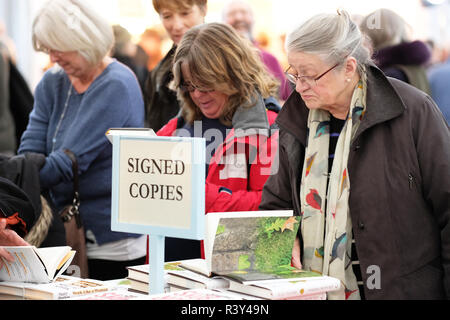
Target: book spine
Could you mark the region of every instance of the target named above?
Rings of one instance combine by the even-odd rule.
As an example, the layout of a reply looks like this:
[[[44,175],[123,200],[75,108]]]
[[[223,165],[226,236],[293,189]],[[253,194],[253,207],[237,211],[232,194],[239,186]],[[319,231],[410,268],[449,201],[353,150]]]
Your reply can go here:
[[[280,299],[297,296],[306,296],[316,294],[325,293],[329,291],[334,291],[340,288],[340,283],[337,281],[329,282],[331,281],[319,281],[323,283],[316,282],[312,283],[304,282],[293,283],[289,283],[289,285],[280,287],[272,290],[272,299]]]
[[[82,289],[71,291],[65,291],[59,292],[56,296],[58,300],[73,298],[90,294],[109,291],[107,290],[111,289],[107,287],[101,287],[103,288],[98,288]]]
[[[305,295],[300,296],[290,297],[283,299],[284,300],[321,300],[326,300],[327,298],[327,294],[325,293],[321,293],[319,294],[315,294],[309,295],[303,296]]]

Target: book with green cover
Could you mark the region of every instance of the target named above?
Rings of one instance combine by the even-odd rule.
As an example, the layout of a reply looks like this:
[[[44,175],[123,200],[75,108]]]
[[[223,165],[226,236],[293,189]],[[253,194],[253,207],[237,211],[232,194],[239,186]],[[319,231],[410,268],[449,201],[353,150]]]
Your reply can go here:
[[[267,276],[272,273],[277,274],[283,273],[288,274],[296,271],[290,264],[293,244],[300,224],[300,217],[294,216],[292,210],[286,211],[263,211],[241,212],[209,213],[206,217],[206,227],[204,244],[205,254],[205,259],[194,259],[182,261],[180,266],[209,276],[213,274],[218,275],[237,274],[241,275],[248,274],[265,273]]]

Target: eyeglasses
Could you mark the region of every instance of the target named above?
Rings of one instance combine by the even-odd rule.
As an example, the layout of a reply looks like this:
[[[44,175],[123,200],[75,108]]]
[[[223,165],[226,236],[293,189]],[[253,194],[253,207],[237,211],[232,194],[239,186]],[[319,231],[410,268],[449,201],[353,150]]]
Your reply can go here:
[[[49,55],[53,55],[59,58],[65,57],[69,54],[74,52],[76,51],[62,51],[50,49],[43,47],[42,50],[45,53]]]
[[[327,70],[323,73],[316,77],[308,76],[300,76],[289,73],[288,72],[291,67],[291,65],[285,72],[285,74],[287,78],[291,83],[296,84],[298,80],[299,81],[300,81],[302,85],[306,85],[309,87],[313,87],[317,85],[317,81],[319,80],[329,72],[338,66],[341,63],[337,63],[332,67]]]
[[[211,92],[216,90],[213,88],[205,88],[196,86],[190,83],[182,83],[179,85],[179,89],[183,92],[185,93],[187,92],[191,93],[195,91],[196,90],[202,93],[206,93]]]

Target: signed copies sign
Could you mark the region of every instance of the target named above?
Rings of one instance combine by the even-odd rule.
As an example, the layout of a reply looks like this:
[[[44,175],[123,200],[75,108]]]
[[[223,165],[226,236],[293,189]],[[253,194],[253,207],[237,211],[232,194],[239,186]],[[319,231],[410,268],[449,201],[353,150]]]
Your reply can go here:
[[[205,172],[205,140],[197,138],[158,137],[150,129],[109,129],[107,136],[113,144],[113,164],[112,223],[112,230],[117,231],[158,235],[201,240],[204,234]]]

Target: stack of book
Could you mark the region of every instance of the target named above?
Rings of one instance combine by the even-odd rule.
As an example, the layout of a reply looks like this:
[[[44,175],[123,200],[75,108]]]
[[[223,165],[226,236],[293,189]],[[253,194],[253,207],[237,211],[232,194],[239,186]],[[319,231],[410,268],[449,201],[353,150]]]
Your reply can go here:
[[[74,276],[68,276],[63,274],[68,268],[76,252],[67,246],[61,247],[39,248],[32,246],[25,246],[21,247],[1,247],[10,252],[15,258],[14,262],[9,262],[1,258],[0,271],[0,300],[79,300],[83,299],[92,300],[125,300],[148,299],[148,295],[141,295],[128,292],[128,286],[123,285],[118,281],[103,281],[92,279],[84,279]]]
[[[204,244],[205,254],[205,259],[192,259],[169,263],[165,264],[165,278],[167,293],[172,293],[178,290],[211,290],[232,295],[237,299],[284,299],[307,300],[325,300],[328,292],[338,290],[341,284],[338,279],[307,271],[298,270],[290,266],[292,247],[299,227],[300,217],[294,217],[292,211],[270,211],[262,212],[209,213],[206,217],[206,228]],[[145,278],[139,278],[135,272],[129,274],[128,279],[145,282],[144,290],[148,293],[148,266],[147,264]],[[138,288],[133,283],[131,288]]]

